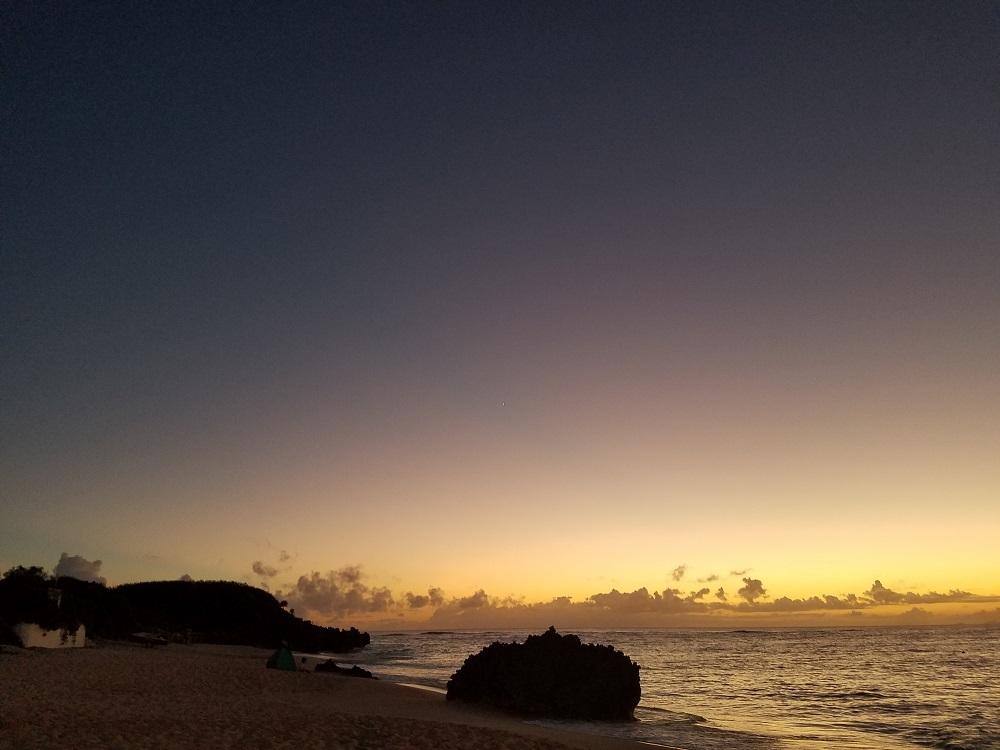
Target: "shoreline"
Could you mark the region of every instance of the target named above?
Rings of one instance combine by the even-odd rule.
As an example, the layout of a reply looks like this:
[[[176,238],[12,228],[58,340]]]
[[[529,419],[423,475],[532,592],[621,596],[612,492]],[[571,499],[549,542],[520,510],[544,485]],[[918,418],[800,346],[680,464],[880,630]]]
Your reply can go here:
[[[527,750],[635,750],[651,746],[647,743],[529,724],[519,718],[482,707],[447,702],[440,693],[417,686],[330,674],[269,670],[263,665],[271,652],[253,647],[173,644],[156,650],[116,642],[80,649],[0,655],[0,679],[6,694],[0,707],[0,750],[56,748],[257,748],[291,750],[297,748],[394,749],[413,748]]]

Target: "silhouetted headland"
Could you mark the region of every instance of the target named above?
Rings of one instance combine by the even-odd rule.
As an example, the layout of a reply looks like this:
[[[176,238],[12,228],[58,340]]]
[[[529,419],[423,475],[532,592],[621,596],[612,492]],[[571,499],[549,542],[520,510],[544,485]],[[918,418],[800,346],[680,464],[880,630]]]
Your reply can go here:
[[[165,581],[134,583],[111,587],[66,577],[51,578],[40,568],[17,567],[6,572],[0,583],[0,642],[19,644],[11,627],[20,622],[33,622],[47,628],[65,628],[73,631],[81,624],[86,626],[88,636],[109,639],[124,639],[139,631],[156,634],[172,641],[242,645],[272,648],[284,640],[295,650],[313,652],[346,652],[370,644],[370,634],[351,628],[346,630],[316,625],[289,612],[270,593],[242,583],[221,581]]]

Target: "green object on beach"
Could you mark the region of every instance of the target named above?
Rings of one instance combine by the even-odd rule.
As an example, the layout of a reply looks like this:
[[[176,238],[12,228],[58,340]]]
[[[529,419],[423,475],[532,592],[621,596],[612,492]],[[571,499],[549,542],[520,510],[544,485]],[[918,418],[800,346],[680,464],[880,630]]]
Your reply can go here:
[[[291,651],[286,645],[282,645],[268,660],[266,664],[267,668],[284,670],[289,671],[297,671],[297,667],[295,663],[294,657]]]

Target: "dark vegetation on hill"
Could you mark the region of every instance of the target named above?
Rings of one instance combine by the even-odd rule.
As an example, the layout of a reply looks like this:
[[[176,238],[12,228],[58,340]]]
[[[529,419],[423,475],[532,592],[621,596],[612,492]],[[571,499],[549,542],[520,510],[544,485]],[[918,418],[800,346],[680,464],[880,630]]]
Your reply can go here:
[[[495,642],[469,658],[447,684],[447,698],[487,704],[526,714],[581,719],[630,719],[640,699],[639,667],[625,655],[611,646],[583,644],[576,635],[561,635],[551,628],[540,636],[529,636],[523,644]]]
[[[272,648],[284,640],[295,650],[313,652],[343,652],[369,645],[370,636],[353,628],[346,630],[319,626],[297,617],[287,610],[269,593],[242,583],[217,581],[167,581],[127,584],[115,587],[63,577],[54,580],[38,567],[26,568],[18,566],[6,572],[0,582],[0,643],[18,643],[11,627],[18,622],[33,622],[49,628],[86,626],[88,636],[118,639],[137,631],[155,632],[174,640],[258,646]]]

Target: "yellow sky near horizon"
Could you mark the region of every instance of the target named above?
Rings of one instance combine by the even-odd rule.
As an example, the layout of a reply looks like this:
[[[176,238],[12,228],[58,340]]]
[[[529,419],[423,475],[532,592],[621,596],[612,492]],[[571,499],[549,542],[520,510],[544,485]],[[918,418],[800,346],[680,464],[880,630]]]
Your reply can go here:
[[[22,500],[10,520],[9,562],[52,565],[62,551],[104,561],[104,573],[112,582],[180,576],[249,580],[254,559],[274,566],[279,549],[292,555],[272,584],[293,582],[299,574],[362,565],[366,583],[402,593],[438,586],[454,597],[478,591],[536,601],[617,590],[698,589],[697,579],[749,568],[774,597],[861,593],[877,578],[896,590],[945,591],[955,588],[986,595],[1000,592],[1000,478],[1000,424],[992,417],[996,383],[983,381],[983,368],[936,361],[927,370],[890,368],[891,349],[862,366],[858,360],[834,373],[805,364],[782,371],[779,363],[737,371],[604,362],[589,351],[574,369],[513,368],[456,391],[455,384],[398,386],[368,411],[350,412],[324,390],[310,408],[282,414],[264,431],[232,422],[168,446],[114,441],[106,453],[59,457],[48,472],[15,477],[10,491]],[[681,563],[690,569],[678,584],[669,573]]]
[[[54,491],[73,495],[78,501],[53,520],[43,506],[21,508],[17,521],[43,537],[51,559],[30,559],[51,566],[61,550],[105,561],[105,573],[112,581],[190,575],[242,579],[255,559],[274,564],[278,549],[292,554],[285,576],[362,564],[368,582],[401,591],[437,586],[459,596],[484,587],[490,594],[541,600],[562,594],[580,598],[611,589],[697,588],[697,578],[748,568],[779,596],[859,593],[877,577],[896,588],[925,591],[958,588],[984,594],[1000,591],[1000,502],[995,472],[968,453],[947,472],[918,453],[908,459],[854,460],[837,473],[802,461],[773,471],[767,459],[751,466],[716,454],[723,470],[711,471],[707,459],[687,466],[677,452],[658,464],[648,444],[625,463],[621,447],[594,452],[592,461],[581,461],[571,450],[560,464],[555,448],[540,457],[526,451],[503,460],[485,458],[455,441],[435,460],[431,449],[406,441],[384,463],[301,461],[289,466],[244,458],[236,471],[206,476],[158,471],[160,477],[76,476],[50,481]],[[687,578],[675,585],[669,572],[680,563],[689,566]]]

